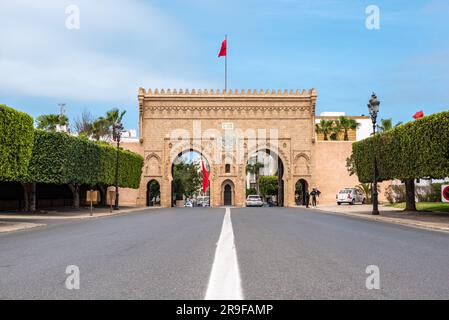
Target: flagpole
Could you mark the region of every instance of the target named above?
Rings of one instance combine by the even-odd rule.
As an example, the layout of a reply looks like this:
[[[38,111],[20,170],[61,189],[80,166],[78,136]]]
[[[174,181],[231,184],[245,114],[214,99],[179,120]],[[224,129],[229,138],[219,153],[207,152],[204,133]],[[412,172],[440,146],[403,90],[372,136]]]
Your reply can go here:
[[[225,64],[225,92],[227,92],[227,60],[228,56],[227,43],[228,42],[227,39],[228,37],[226,33],[225,37],[226,43],[226,47]]]

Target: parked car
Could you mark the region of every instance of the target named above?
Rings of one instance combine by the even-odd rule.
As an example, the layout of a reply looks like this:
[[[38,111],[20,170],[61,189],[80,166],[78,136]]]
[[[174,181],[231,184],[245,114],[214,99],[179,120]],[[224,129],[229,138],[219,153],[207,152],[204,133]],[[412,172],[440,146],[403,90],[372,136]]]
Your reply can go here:
[[[264,205],[262,200],[260,196],[258,195],[248,195],[246,202],[246,206],[249,207],[261,207]]]
[[[193,208],[193,203],[191,201],[187,201],[187,203],[186,201],[184,206],[186,207]]]
[[[198,196],[197,199],[197,206],[200,207],[209,207],[210,205],[210,197],[208,196]]]
[[[366,200],[365,196],[361,191],[356,188],[346,188],[341,190],[340,190],[338,194],[336,195],[337,203],[339,206],[343,203],[347,203],[351,205],[356,205],[354,204],[359,203],[364,204]]]

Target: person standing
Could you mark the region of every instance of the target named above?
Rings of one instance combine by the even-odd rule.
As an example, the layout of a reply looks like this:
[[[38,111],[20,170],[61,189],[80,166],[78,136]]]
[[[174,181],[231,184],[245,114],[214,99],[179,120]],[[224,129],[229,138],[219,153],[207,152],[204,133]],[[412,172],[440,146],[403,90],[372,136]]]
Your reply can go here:
[[[308,208],[309,208],[310,199],[310,195],[308,191],[306,191],[304,197],[304,203],[307,209]]]
[[[315,208],[317,207],[317,197],[319,197],[321,193],[317,188],[313,188],[312,192],[310,194],[312,198],[312,207]]]

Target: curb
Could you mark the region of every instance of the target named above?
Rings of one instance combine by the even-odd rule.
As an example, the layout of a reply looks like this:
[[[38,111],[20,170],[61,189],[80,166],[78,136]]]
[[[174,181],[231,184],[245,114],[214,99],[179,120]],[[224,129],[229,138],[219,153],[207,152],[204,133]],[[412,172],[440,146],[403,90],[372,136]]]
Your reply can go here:
[[[156,210],[160,207],[141,207],[137,208],[123,210],[118,210],[120,211],[109,213],[111,212],[95,214],[95,210],[92,217],[89,212],[81,215],[69,216],[59,216],[31,215],[0,215],[0,220],[5,220],[3,221],[12,220],[22,219],[29,220],[78,220],[98,218],[114,216],[124,214],[134,213],[136,212],[150,210]]]
[[[46,226],[46,224],[29,223],[19,222],[6,222],[6,226],[1,226],[0,224],[0,234],[6,233],[10,233],[18,231],[26,230]]]
[[[449,226],[445,227],[434,226],[427,223],[423,223],[410,221],[404,221],[404,219],[391,218],[387,217],[377,216],[371,216],[353,213],[347,213],[328,211],[320,209],[311,209],[321,213],[335,215],[350,217],[359,219],[387,223],[404,226],[411,227],[417,229],[435,231],[445,233],[449,233]]]

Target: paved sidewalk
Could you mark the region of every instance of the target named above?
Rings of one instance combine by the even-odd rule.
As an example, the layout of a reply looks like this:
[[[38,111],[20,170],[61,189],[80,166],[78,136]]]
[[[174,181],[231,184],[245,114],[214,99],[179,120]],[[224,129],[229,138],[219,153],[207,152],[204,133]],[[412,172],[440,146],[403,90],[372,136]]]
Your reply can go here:
[[[119,210],[110,212],[110,208],[94,208],[92,217],[90,212],[90,208],[84,208],[76,209],[70,208],[52,209],[45,211],[39,211],[35,213],[29,213],[15,212],[7,213],[9,212],[0,213],[0,221],[7,220],[15,220],[19,219],[32,220],[59,220],[82,219],[88,219],[109,216],[128,213],[136,212],[151,209],[156,209],[159,207],[123,207]]]
[[[406,212],[401,209],[389,207],[381,205],[379,206],[380,216],[375,216],[371,215],[372,207],[371,205],[356,205],[352,206],[348,205],[319,205],[316,209],[310,208],[313,210],[330,214],[336,214],[377,221],[398,224],[423,229],[445,232],[449,232],[449,213],[440,212]]]
[[[17,221],[11,222],[1,222],[0,220],[0,233],[5,233],[12,232],[29,229],[39,227],[45,226],[46,224],[37,223],[21,222],[15,222]]]

